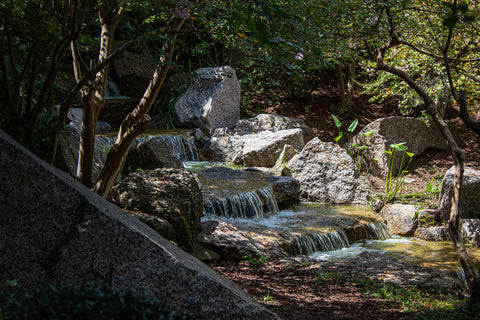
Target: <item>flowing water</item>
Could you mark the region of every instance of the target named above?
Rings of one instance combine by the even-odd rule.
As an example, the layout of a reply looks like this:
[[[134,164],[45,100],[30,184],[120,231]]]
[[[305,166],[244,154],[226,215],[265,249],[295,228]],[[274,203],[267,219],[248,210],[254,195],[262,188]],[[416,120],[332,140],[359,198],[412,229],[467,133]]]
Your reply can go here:
[[[359,206],[344,206],[303,203],[286,210],[279,211],[271,186],[254,173],[247,172],[240,178],[227,177],[227,179],[199,175],[203,190],[205,200],[203,220],[223,220],[242,230],[252,238],[265,244],[272,242],[278,244],[291,255],[306,255],[319,260],[340,260],[353,257],[364,251],[378,251],[410,263],[451,271],[456,271],[458,267],[457,255],[450,241],[440,242],[430,242],[395,236],[391,237],[385,225],[370,208]],[[135,143],[139,143],[156,136],[162,139],[174,155],[183,161],[186,169],[196,173],[209,168],[222,166],[238,170],[242,167],[229,163],[200,161],[197,149],[192,139],[182,132],[163,131],[147,132],[139,137]],[[469,248],[469,254],[480,260],[480,248]],[[116,133],[104,136],[113,144],[115,140]]]
[[[182,161],[198,162],[200,160],[197,148],[193,139],[188,136],[184,130],[156,130],[148,129],[135,139],[133,145],[155,138],[161,139],[172,153],[175,156]],[[117,132],[111,132],[113,133],[102,134],[101,136],[106,139],[109,145],[113,145],[115,143]]]

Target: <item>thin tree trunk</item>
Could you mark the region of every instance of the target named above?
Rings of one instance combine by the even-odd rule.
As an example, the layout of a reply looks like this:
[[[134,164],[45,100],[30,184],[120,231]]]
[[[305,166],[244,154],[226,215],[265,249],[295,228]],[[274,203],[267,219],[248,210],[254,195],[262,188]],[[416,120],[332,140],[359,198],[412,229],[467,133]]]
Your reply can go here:
[[[342,112],[345,110],[346,104],[345,87],[345,83],[343,75],[343,71],[341,65],[337,63],[336,62],[335,67],[339,92],[339,107]]]
[[[108,69],[108,64],[105,67],[98,71],[92,85],[85,89],[87,93],[82,96],[82,106],[83,110],[81,136],[79,150],[79,155],[77,167],[77,180],[88,187],[92,182],[92,174],[93,166],[96,125],[100,112],[103,107],[105,102],[104,98]],[[99,15],[102,21],[101,40],[99,52],[98,63],[104,62],[110,54],[113,42],[113,34],[120,17],[115,15],[114,19],[105,19],[100,11]],[[75,65],[79,64],[76,61]]]
[[[347,110],[351,111],[353,108],[355,84],[354,77],[355,79],[355,61],[352,59],[350,59],[347,64],[348,70],[347,76],[346,93],[346,97],[345,106]]]
[[[448,142],[455,165],[454,184],[452,203],[448,225],[451,236],[458,256],[459,262],[465,274],[469,292],[472,303],[478,304],[480,301],[480,276],[476,267],[470,258],[464,244],[464,241],[460,226],[459,207],[462,186],[464,166],[464,153],[455,140],[445,121],[440,115],[432,98],[410,77],[404,72],[383,63],[383,57],[384,51],[377,49],[377,69],[385,71],[397,76],[407,83],[412,89],[416,91],[425,103],[425,108],[441,132],[444,137]]]
[[[172,17],[169,26],[169,31],[167,37],[169,40],[164,45],[164,55],[160,60],[160,66],[155,72],[140,102],[131,113],[129,113],[121,125],[115,142],[107,156],[105,163],[98,179],[93,189],[96,193],[106,199],[117,178],[124,164],[130,145],[137,136],[149,126],[150,118],[147,114],[164,82],[169,70],[173,56],[173,52],[178,31],[180,30],[185,20],[178,17]]]

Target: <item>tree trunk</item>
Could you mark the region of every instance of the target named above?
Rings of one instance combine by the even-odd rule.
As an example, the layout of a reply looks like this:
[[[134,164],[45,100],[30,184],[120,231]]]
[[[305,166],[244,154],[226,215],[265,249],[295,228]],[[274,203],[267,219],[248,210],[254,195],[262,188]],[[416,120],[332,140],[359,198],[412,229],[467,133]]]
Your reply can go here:
[[[353,108],[355,84],[354,77],[355,79],[355,61],[352,59],[350,59],[347,65],[348,69],[347,78],[346,91],[346,95],[345,106],[348,111],[351,111]]]
[[[79,157],[77,167],[77,180],[88,187],[92,182],[92,176],[94,149],[96,129],[96,125],[100,112],[103,107],[105,102],[104,97],[108,72],[108,63],[105,67],[98,71],[92,84],[86,88],[82,97],[82,106],[83,110],[81,136],[79,150]],[[104,62],[110,54],[113,42],[113,36],[115,29],[120,17],[116,16],[109,18],[102,17],[102,12],[99,12],[100,20],[102,21],[101,40],[99,52],[98,63]],[[79,61],[75,61],[74,66],[79,65]]]
[[[425,109],[432,118],[444,137],[448,142],[455,165],[454,184],[452,203],[448,225],[449,230],[458,256],[459,262],[465,274],[471,301],[472,303],[476,304],[480,303],[480,276],[476,267],[470,258],[464,244],[464,241],[460,226],[459,205],[463,179],[464,165],[464,153],[455,140],[445,121],[440,115],[436,106],[432,98],[410,77],[405,72],[383,63],[383,57],[384,51],[380,50],[377,50],[377,69],[385,71],[397,76],[408,84],[412,89],[416,91],[425,103]]]
[[[156,70],[141,100],[134,110],[127,116],[120,126],[116,141],[108,154],[103,168],[93,190],[102,197],[106,198],[114,184],[118,175],[123,167],[130,145],[137,136],[148,127],[151,118],[146,114],[152,105],[168,73],[173,56],[173,52],[178,31],[180,30],[185,20],[178,17],[172,17],[169,24],[169,29],[166,42],[164,45],[164,55],[160,60],[160,65]]]
[[[477,121],[470,117],[468,113],[468,104],[465,95],[466,95],[465,91],[461,91],[460,93],[459,91],[459,103],[460,111],[459,113],[462,120],[467,127],[478,135],[480,136],[480,121]]]
[[[339,92],[339,104],[340,114],[341,112],[342,114],[346,107],[345,83],[343,75],[343,71],[341,65],[337,63],[336,62],[335,67]]]

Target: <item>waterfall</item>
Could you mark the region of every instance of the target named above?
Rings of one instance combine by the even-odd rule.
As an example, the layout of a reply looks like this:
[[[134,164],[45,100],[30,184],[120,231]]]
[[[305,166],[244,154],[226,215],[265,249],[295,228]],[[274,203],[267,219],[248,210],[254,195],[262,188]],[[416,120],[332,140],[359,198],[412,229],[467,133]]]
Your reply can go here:
[[[391,236],[388,230],[388,228],[386,224],[382,222],[377,222],[373,223],[368,223],[367,226],[372,234],[372,239],[385,240],[391,238]]]
[[[182,161],[199,161],[199,157],[197,148],[194,142],[191,138],[179,135],[160,135],[159,138],[163,140],[173,154]]]
[[[192,138],[180,135],[161,135],[157,135],[141,136],[136,138],[132,145],[136,145],[140,143],[154,138],[161,139],[172,153],[172,154],[178,158],[182,161],[199,161],[199,157],[198,150]],[[115,143],[116,137],[105,136],[103,137],[111,147]]]
[[[262,219],[266,213],[276,213],[279,211],[277,202],[274,196],[272,186],[268,186],[261,189],[240,193],[229,197],[218,199],[215,198],[205,201],[204,206],[204,213],[212,215],[230,218],[251,218]]]
[[[349,247],[349,242],[347,237],[342,228],[333,232],[324,233],[318,232],[314,232],[301,235],[294,238],[296,245],[296,251],[301,255],[308,255],[320,251],[324,252],[337,250]]]

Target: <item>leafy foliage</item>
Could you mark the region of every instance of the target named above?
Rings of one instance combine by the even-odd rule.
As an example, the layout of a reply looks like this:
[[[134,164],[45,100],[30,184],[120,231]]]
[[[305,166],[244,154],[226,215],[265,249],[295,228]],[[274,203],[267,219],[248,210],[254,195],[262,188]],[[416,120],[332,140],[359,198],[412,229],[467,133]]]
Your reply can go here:
[[[80,288],[70,287],[57,287],[49,285],[23,295],[15,294],[0,294],[0,319],[7,319],[130,319],[154,319],[185,320],[204,319],[180,310],[167,307],[152,299],[143,298],[132,291],[119,291],[108,288],[101,288],[93,286]]]

